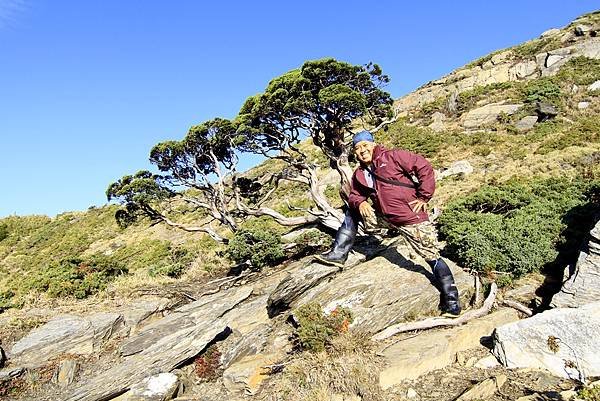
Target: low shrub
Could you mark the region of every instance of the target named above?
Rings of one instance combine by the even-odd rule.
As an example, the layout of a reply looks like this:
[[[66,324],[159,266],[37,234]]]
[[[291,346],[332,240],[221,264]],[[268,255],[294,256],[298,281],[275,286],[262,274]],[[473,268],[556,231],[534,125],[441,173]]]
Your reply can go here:
[[[476,192],[451,203],[438,220],[442,238],[447,241],[446,252],[459,263],[468,268],[487,273],[494,271],[507,272],[516,277],[543,267],[562,266],[568,261],[572,261],[578,248],[578,244],[592,227],[594,214],[600,212],[600,207],[593,199],[593,190],[599,183],[581,180],[569,181],[565,179],[552,178],[543,180],[526,181],[514,180],[501,185],[490,185],[483,187]]]
[[[559,134],[550,138],[542,143],[538,148],[535,153],[540,154],[545,154],[557,150],[562,150],[569,147],[576,146],[585,146],[591,143],[595,143],[600,142],[600,133],[598,128],[600,125],[600,117],[596,116],[586,117],[579,120],[573,125],[564,127]]]
[[[546,102],[556,105],[560,105],[561,93],[560,87],[555,83],[553,78],[546,77],[528,81],[528,82],[523,89],[524,99],[527,103]]]
[[[600,60],[590,58],[583,56],[578,56],[567,61],[560,69],[556,76],[557,79],[561,82],[566,82],[581,85],[589,85],[598,80],[600,80]]]
[[[221,374],[221,353],[216,344],[212,344],[200,355],[194,360],[194,370],[198,378],[202,381],[215,381]]]
[[[408,125],[402,122],[398,122],[390,125],[386,131],[377,133],[377,141],[386,145],[387,147],[400,148],[429,157],[434,156],[441,148],[445,143],[445,136],[435,132],[427,128],[422,128]]]
[[[0,241],[2,241],[8,237],[9,233],[8,228],[6,224],[0,224]]]
[[[313,352],[323,351],[335,335],[348,331],[349,324],[353,322],[353,316],[351,312],[348,308],[338,307],[329,314],[325,314],[320,304],[316,302],[312,302],[301,306],[293,313],[298,323],[297,334],[301,345],[303,349]]]
[[[29,279],[29,284],[31,288],[40,292],[44,292],[51,297],[60,297],[73,296],[76,298],[81,299],[93,294],[104,289],[109,282],[119,275],[127,273],[127,268],[117,263],[108,256],[100,255],[96,255],[85,259],[74,258],[48,264],[43,270],[37,273],[34,277]]]
[[[236,263],[250,262],[253,269],[260,269],[266,266],[272,266],[278,263],[284,257],[284,253],[281,241],[281,237],[272,231],[258,228],[251,228],[249,229],[241,229],[237,231],[229,242],[226,249],[226,253],[229,258]]]

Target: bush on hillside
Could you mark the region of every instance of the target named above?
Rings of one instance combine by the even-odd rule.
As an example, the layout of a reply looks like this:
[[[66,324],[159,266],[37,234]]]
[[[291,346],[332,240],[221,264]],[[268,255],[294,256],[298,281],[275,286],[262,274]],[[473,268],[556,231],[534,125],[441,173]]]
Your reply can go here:
[[[245,228],[237,231],[227,245],[226,252],[227,256],[234,262],[239,264],[249,262],[253,269],[260,269],[266,266],[272,266],[278,263],[284,257],[284,253],[280,236],[268,229],[254,228]]]
[[[563,179],[552,178],[527,182],[515,180],[499,186],[486,186],[474,193],[451,203],[438,220],[440,224],[440,234],[447,242],[446,250],[450,257],[466,267],[481,272],[497,271],[510,273],[515,276],[538,270],[545,266],[555,264],[560,266],[574,258],[579,243],[591,228],[594,222],[592,216],[600,210],[600,206],[593,201],[598,182],[570,181]]]
[[[6,224],[0,224],[0,241],[2,241],[8,237],[9,233],[8,228]]]
[[[525,101],[532,104],[536,102],[547,102],[556,105],[560,105],[561,91],[560,87],[556,84],[552,78],[545,77],[529,81],[525,86],[523,90]]]
[[[294,312],[294,316],[298,324],[297,334],[301,345],[303,349],[313,352],[318,352],[323,351],[335,335],[346,332],[353,320],[353,316],[350,310],[344,307],[338,307],[329,314],[325,314],[320,304],[316,302],[311,302],[300,307]]]
[[[600,80],[600,60],[588,58],[584,56],[580,56],[571,59],[561,67],[556,76],[559,82],[567,82],[579,85],[589,85],[598,80]]]
[[[435,132],[430,129],[413,126],[408,125],[402,122],[398,122],[388,126],[388,130],[377,132],[377,141],[384,144],[389,147],[400,148],[408,150],[422,155],[426,157],[432,157],[439,151],[444,144],[446,139],[445,136]]]
[[[76,258],[63,260],[57,263],[53,262],[48,265],[34,277],[29,281],[31,287],[39,292],[44,292],[51,297],[60,297],[73,296],[76,298],[81,299],[94,294],[104,289],[109,282],[119,275],[127,273],[127,268],[117,263],[108,256],[100,255],[96,255],[85,259]]]

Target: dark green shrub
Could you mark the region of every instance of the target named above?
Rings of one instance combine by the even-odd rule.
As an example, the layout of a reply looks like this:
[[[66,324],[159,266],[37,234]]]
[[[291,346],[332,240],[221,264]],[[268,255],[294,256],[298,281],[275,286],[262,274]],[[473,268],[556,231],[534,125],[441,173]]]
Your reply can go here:
[[[592,216],[600,210],[598,204],[591,203],[592,198],[589,190],[598,183],[553,178],[526,182],[514,181],[498,186],[486,186],[474,193],[451,203],[438,220],[440,224],[440,234],[447,242],[446,250],[451,257],[464,266],[481,272],[497,271],[510,273],[517,276],[554,264],[558,265],[574,258],[578,244],[591,228],[594,222]]]
[[[148,267],[148,273],[151,277],[162,276],[166,276],[176,278],[180,276],[190,264],[195,257],[185,249],[171,247],[171,245],[167,243],[167,253]]]
[[[323,351],[330,341],[333,336],[347,331],[349,326],[353,320],[353,316],[351,312],[348,308],[338,307],[329,314],[325,315],[320,304],[316,302],[311,302],[300,307],[294,312],[294,316],[298,324],[297,334],[301,345],[304,349],[313,352]]]
[[[560,87],[556,84],[552,78],[546,77],[529,81],[525,86],[523,90],[526,103],[544,102],[548,102],[556,105],[560,105],[561,91]]]
[[[284,253],[281,242],[281,237],[268,229],[253,228],[251,229],[241,229],[237,231],[229,242],[226,251],[228,257],[234,262],[239,263],[250,262],[252,268],[260,269],[266,266],[272,266],[278,263],[284,257]]]
[[[0,224],[0,241],[2,241],[8,237],[9,233],[8,228],[6,224]]]

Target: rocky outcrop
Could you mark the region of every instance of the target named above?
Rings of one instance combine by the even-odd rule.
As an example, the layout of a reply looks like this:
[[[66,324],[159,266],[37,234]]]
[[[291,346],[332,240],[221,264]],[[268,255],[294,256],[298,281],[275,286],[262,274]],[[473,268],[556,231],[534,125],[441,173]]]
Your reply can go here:
[[[116,365],[92,378],[86,383],[81,383],[77,390],[71,392],[63,399],[70,401],[91,401],[101,399],[109,399],[122,393],[136,383],[140,382],[151,372],[168,372],[197,355],[210,343],[221,334],[227,331],[239,315],[228,313],[251,295],[253,288],[248,286],[223,291],[200,299],[181,308],[159,321],[145,327],[137,334],[124,343],[121,349],[123,357]]]
[[[509,115],[513,114],[523,106],[522,104],[503,104],[493,103],[471,110],[464,115],[462,119],[462,126],[468,129],[473,129],[492,124],[497,121],[498,117],[503,113]]]
[[[58,316],[39,328],[35,329],[23,338],[14,344],[9,353],[11,364],[26,367],[37,367],[62,354],[71,354],[88,355],[98,351],[111,337],[114,333],[123,327],[123,319],[121,315],[116,313],[98,313],[85,318],[71,315]]]
[[[449,168],[438,171],[436,169],[436,180],[440,180],[447,177],[457,175],[467,175],[473,173],[474,169],[468,160],[461,160],[453,163]]]
[[[600,302],[594,302],[575,309],[563,308],[549,310],[526,319],[499,327],[494,331],[494,344],[493,353],[503,365],[509,368],[541,368],[546,369],[558,376],[585,381],[585,376],[600,376],[600,355],[597,351],[600,347]]]
[[[538,120],[538,116],[526,116],[522,118],[515,124],[515,129],[519,132],[523,132],[531,130],[534,127]]]
[[[319,302],[327,313],[339,306],[351,308],[355,317],[352,327],[370,333],[375,333],[393,324],[417,317],[439,313],[440,294],[433,283],[433,276],[426,262],[413,253],[406,247],[402,246],[388,248],[378,256],[353,268],[345,270],[329,280],[323,281],[305,292],[290,305],[294,308],[312,301]],[[463,302],[469,299],[473,291],[473,278],[453,263],[448,262],[455,277]]]
[[[169,373],[161,373],[157,375],[145,378],[140,382],[133,385],[129,391],[124,394],[113,399],[113,401],[166,401],[171,400],[178,390],[179,379],[175,374]]]
[[[502,309],[480,319],[471,321],[463,326],[441,331],[425,332],[418,336],[396,343],[379,353],[386,359],[386,368],[380,373],[380,385],[385,389],[408,379],[413,379],[431,371],[448,366],[456,360],[457,354],[463,351],[479,347],[482,337],[490,336],[496,327],[515,321],[519,319],[518,313],[511,309]]]
[[[600,301],[600,220],[591,231],[589,241],[580,253],[574,271],[563,285],[561,289],[552,299],[551,306],[560,308],[565,307],[576,307],[593,302]]]

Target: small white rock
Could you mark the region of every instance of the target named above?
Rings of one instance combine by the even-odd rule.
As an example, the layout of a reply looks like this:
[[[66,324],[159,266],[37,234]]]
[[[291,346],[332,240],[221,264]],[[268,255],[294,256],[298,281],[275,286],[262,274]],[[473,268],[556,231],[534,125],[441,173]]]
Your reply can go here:
[[[589,107],[590,103],[586,101],[581,101],[583,102],[579,102],[577,106],[579,110],[586,109]]]
[[[407,391],[406,397],[409,399],[413,399],[417,397],[418,397],[418,393],[412,388],[409,388]]]
[[[588,86],[588,91],[593,91],[600,90],[600,80],[595,81],[595,82]]]
[[[481,359],[476,363],[474,365],[475,368],[484,369],[490,369],[499,366],[500,364],[497,360],[494,355],[490,355]]]

